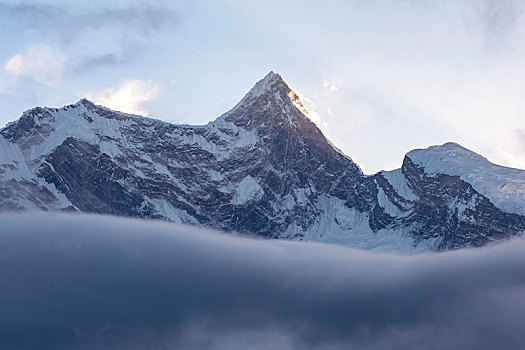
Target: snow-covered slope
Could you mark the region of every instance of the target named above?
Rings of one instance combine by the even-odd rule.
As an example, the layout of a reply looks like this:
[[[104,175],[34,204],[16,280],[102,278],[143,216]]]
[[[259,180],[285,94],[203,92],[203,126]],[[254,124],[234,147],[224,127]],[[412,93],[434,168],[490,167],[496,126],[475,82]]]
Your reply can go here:
[[[406,155],[415,163],[423,167],[429,175],[444,174],[454,176],[458,176],[463,180],[473,186],[475,190],[486,197],[496,206],[505,211],[518,214],[525,215],[525,170],[510,168],[497,165],[490,162],[484,157],[461,146],[452,142],[439,146],[433,146],[426,149],[417,149],[410,152]]]
[[[204,126],[175,125],[152,119],[116,112],[84,100],[62,108],[35,108],[24,113],[20,119],[0,130],[0,211],[53,210],[100,213],[165,220],[202,225],[245,234],[276,238],[323,241],[367,249],[399,251],[438,250],[474,246],[520,234],[525,230],[523,198],[523,171],[499,167],[456,145],[412,151],[407,155],[401,169],[368,176],[348,157],[332,145],[311,121],[297,94],[291,90],[278,74],[271,72],[257,83],[233,109]]]

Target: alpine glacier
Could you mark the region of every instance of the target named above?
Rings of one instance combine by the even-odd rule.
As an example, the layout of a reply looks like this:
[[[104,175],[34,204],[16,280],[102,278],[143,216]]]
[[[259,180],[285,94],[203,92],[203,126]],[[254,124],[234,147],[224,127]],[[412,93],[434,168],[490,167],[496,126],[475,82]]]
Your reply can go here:
[[[310,119],[297,94],[293,92],[278,74],[271,72],[250,90],[234,108],[208,124],[199,126],[176,125],[153,119],[117,112],[83,99],[74,104],[60,108],[36,108],[26,111],[19,119],[0,130],[0,211],[44,210],[110,214],[194,224],[250,235],[297,240],[311,240],[341,244],[365,249],[397,251],[445,250],[473,246],[521,235],[525,232],[525,171],[497,166],[481,156],[453,143],[407,153],[400,169],[367,175],[348,157],[330,143]]]

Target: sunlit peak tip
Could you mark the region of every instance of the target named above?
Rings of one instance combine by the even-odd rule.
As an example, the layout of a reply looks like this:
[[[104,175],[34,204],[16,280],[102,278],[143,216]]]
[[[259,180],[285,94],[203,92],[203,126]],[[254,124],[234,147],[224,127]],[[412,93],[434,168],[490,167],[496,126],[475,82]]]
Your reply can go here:
[[[86,97],[84,97],[80,99],[75,105],[89,105],[87,106],[95,105],[95,103],[91,100]]]
[[[309,117],[309,113],[302,103],[298,94],[292,90],[290,90],[287,94],[291,101],[294,106],[302,112],[305,116]]]

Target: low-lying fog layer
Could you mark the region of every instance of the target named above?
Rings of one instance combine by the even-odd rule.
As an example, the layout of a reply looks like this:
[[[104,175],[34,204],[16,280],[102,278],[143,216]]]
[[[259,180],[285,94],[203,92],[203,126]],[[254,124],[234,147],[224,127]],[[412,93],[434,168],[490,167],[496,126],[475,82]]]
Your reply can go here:
[[[164,223],[99,216],[25,214],[0,216],[0,349],[330,349],[522,349],[525,342],[525,241],[517,240],[481,249],[412,256],[386,255],[321,244],[243,239],[196,228]]]

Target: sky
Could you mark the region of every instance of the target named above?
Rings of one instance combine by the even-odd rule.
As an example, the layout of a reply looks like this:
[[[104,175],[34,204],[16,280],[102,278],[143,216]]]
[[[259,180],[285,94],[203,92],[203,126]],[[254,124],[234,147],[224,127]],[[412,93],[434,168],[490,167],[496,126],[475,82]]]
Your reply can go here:
[[[2,224],[0,254],[0,308],[0,347],[7,349],[208,349],[287,350],[382,349],[428,350],[451,349],[522,349],[525,338],[523,327],[525,319],[525,240],[513,240],[478,249],[466,249],[436,254],[402,255],[383,254],[317,243],[241,238],[199,228],[156,221],[145,221],[107,216],[52,214],[40,212],[0,216]]]
[[[519,0],[431,0],[267,1],[221,0],[213,1],[130,1],[0,0],[0,125],[18,118],[24,110],[37,106],[57,107],[75,102],[84,97],[116,110],[140,114],[178,124],[205,124],[234,106],[254,84],[271,70],[278,72],[301,97],[313,120],[334,144],[353,159],[368,173],[400,167],[404,154],[413,149],[453,141],[485,156],[494,163],[525,169],[525,1]]]

